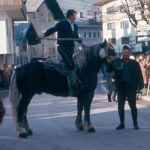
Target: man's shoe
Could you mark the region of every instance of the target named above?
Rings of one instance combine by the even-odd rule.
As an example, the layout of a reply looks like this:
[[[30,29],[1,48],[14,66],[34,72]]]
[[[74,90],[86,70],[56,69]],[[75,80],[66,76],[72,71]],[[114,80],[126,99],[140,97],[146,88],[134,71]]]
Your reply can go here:
[[[114,102],[118,102],[115,98],[113,101]]]
[[[80,85],[74,84],[73,83],[72,88],[74,92],[74,93],[78,93],[82,91],[85,87],[82,85],[78,86]]]
[[[125,125],[124,124],[120,124],[117,128],[116,126],[116,130],[120,130],[125,128]]]
[[[139,126],[138,125],[134,125],[134,129],[137,130],[139,130]]]

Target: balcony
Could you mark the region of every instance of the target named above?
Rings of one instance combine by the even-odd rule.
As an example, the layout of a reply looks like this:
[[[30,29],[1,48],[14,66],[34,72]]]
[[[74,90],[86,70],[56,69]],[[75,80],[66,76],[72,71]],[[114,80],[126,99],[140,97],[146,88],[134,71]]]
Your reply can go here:
[[[14,20],[12,21],[26,21],[26,13],[27,13],[25,5],[26,0],[0,0],[0,11],[3,10],[7,12],[9,16]]]

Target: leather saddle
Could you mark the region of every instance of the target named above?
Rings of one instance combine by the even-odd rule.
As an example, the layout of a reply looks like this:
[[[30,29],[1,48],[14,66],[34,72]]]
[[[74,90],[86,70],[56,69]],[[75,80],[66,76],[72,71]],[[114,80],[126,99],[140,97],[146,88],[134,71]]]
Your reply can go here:
[[[64,63],[60,64],[57,64],[51,61],[44,61],[42,62],[45,69],[55,70],[56,71],[62,75],[64,76],[68,76],[67,69]]]

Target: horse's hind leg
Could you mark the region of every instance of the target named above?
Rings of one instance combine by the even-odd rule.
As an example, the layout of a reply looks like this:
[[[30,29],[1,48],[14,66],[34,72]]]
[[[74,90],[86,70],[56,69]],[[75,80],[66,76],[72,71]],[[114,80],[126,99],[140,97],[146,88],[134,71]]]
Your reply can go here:
[[[30,101],[34,94],[22,94],[22,96],[19,104],[17,108],[17,123],[16,130],[18,133],[20,138],[27,138],[27,136],[29,131],[26,130],[30,130],[31,129],[28,124],[26,116],[27,110],[28,104],[29,106]]]
[[[88,131],[88,132],[92,133],[96,131],[91,123],[90,118],[90,111],[92,100],[94,96],[94,93],[92,92],[87,94],[86,94],[83,99],[84,99],[84,130]]]
[[[81,131],[85,130],[83,128],[82,115],[83,108],[83,104],[81,100],[82,99],[78,97],[77,100],[77,115],[75,123],[75,127],[80,131]]]

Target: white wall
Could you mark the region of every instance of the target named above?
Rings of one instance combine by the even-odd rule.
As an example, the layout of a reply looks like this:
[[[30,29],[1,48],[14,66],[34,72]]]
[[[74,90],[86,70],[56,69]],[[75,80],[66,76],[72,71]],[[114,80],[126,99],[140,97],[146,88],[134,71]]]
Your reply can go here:
[[[8,15],[6,11],[2,10],[0,10],[0,65],[4,64],[5,63],[7,63],[7,65],[12,64],[14,64],[14,54],[13,56],[14,52],[13,39],[13,35],[12,31],[13,33],[12,26],[12,20],[10,16]],[[6,59],[6,62],[4,60],[4,54],[7,54],[5,55]],[[7,26],[6,19],[8,20],[8,24]],[[8,27],[8,30],[7,29]],[[8,35],[7,33],[8,32]]]
[[[103,25],[103,38],[108,40],[108,38],[116,38],[116,45],[113,46],[116,48],[117,52],[121,52],[123,45],[125,45],[126,44],[122,44],[121,39],[123,37],[129,37],[133,39],[136,44],[136,37],[137,35],[138,37],[138,32],[136,30],[136,28],[135,28],[131,25],[127,16],[126,13],[120,13],[120,12],[113,14],[107,14],[107,8],[110,7],[114,6],[116,8],[118,6],[122,5],[121,1],[120,0],[117,0],[110,2],[102,6]],[[121,29],[120,22],[123,21],[128,21],[129,23],[129,28],[125,29]],[[115,30],[108,30],[107,27],[107,23],[113,23],[111,22],[115,22]],[[134,46],[136,47],[136,51],[140,51],[142,50],[141,48],[141,44],[137,44]],[[136,10],[135,12],[136,16],[140,18],[140,16],[138,16],[138,12]]]
[[[14,53],[13,44],[12,24],[12,20],[8,14],[4,11],[1,10],[0,13],[0,28],[1,26],[0,31],[0,47],[1,51],[0,49],[0,54],[12,54]],[[8,37],[7,34],[7,30],[6,19],[8,19]]]

